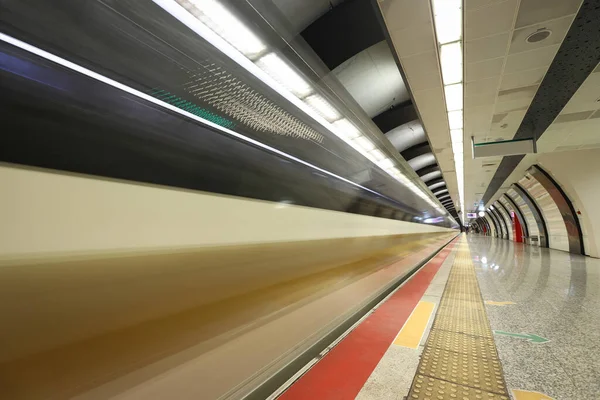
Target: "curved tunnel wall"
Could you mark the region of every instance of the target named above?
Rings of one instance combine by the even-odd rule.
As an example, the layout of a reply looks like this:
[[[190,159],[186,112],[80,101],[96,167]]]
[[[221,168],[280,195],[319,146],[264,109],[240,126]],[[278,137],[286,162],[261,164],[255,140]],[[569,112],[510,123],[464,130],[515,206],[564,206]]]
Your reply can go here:
[[[480,234],[486,234],[484,225],[480,218],[478,218],[475,223],[476,223],[478,229]]]
[[[565,251],[569,251],[569,242],[567,230],[560,212],[554,201],[545,188],[527,171],[525,176],[519,180],[519,184],[528,194],[537,206],[546,226],[548,237],[548,244],[550,248]]]
[[[498,232],[495,221],[494,220],[489,214],[490,213],[486,213],[486,215],[484,217],[488,226],[490,232],[490,236],[494,237],[498,237]]]
[[[598,182],[598,171],[600,171],[600,149],[582,149],[574,151],[555,152],[537,155],[537,164],[553,178],[564,192],[574,208],[575,215],[579,222],[582,232],[585,254],[596,258],[600,257],[600,225],[596,222],[600,221],[600,208],[597,203],[600,198],[600,186]]]
[[[485,216],[480,218],[480,223],[485,227],[486,233],[485,231],[486,236],[493,236],[493,233],[492,228],[489,222],[488,218],[486,218]]]
[[[559,185],[549,174],[536,164],[527,169],[525,176],[515,183],[504,199],[506,204],[511,203],[512,209],[520,211],[517,215],[521,222],[521,212],[529,217],[525,228],[537,227],[540,246],[585,255],[583,230],[573,204]],[[497,212],[495,217],[508,220],[507,227],[512,226],[509,215],[504,216],[502,211],[508,214],[508,209],[503,210],[497,205],[502,204],[503,197],[494,203]],[[535,233],[527,235],[535,239]],[[517,201],[517,197],[521,198],[521,202]],[[533,219],[536,224],[531,224]]]
[[[513,199],[506,193],[500,197],[499,201],[505,205],[506,209],[510,212],[514,213],[516,219],[518,219],[522,229],[522,233],[524,237],[529,237],[529,232],[526,219],[524,217],[521,211],[517,206]]]
[[[527,171],[527,175],[536,180],[543,189],[538,189],[542,196],[538,203],[546,218],[551,237],[557,236],[550,227],[550,221],[554,221],[554,225],[564,226],[566,238],[561,237],[560,246],[567,247],[567,251],[574,253],[585,254],[582,229],[571,201],[567,196],[558,183],[545,171],[541,167],[534,165]],[[567,243],[564,243],[565,238]]]
[[[495,211],[496,209],[504,222],[504,224],[507,230],[507,234],[506,238],[510,240],[514,240],[513,229],[513,224],[508,211],[505,207],[500,201],[496,201],[494,204]]]
[[[487,235],[488,235],[487,226],[480,218],[477,223],[478,223],[479,229],[482,234]]]
[[[528,230],[527,243],[532,245],[536,245],[542,247],[547,247],[544,223],[542,217],[537,210],[535,206],[524,192],[519,186],[513,185],[508,191],[507,193],[522,213],[527,223]]]
[[[495,206],[491,205],[490,209],[498,224],[500,228],[501,234],[500,238],[507,239],[508,237],[508,229],[504,220],[499,213]]]
[[[496,237],[501,238],[503,238],[504,232],[503,226],[502,225],[498,219],[497,216],[494,211],[490,208],[486,211],[492,220],[495,226],[496,233]]]

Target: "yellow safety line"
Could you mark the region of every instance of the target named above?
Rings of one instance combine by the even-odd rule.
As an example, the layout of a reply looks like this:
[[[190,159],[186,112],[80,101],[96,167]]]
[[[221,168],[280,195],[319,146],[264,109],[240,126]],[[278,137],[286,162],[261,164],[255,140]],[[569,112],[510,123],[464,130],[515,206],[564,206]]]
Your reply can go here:
[[[432,302],[420,301],[415,308],[396,338],[393,343],[397,345],[414,349],[417,349],[428,324],[430,318],[435,308],[435,303]]]
[[[515,399],[516,400],[553,400],[552,398],[542,393],[530,391],[522,390],[518,390],[514,389],[516,390],[512,390],[513,395]]]

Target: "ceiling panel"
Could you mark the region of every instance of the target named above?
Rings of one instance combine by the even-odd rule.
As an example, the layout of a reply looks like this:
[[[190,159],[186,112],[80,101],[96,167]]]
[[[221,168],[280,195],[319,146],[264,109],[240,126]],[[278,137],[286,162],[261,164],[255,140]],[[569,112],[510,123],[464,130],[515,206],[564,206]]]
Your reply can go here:
[[[465,97],[480,96],[488,95],[490,94],[495,95],[497,92],[500,79],[500,75],[494,77],[473,81],[467,82],[465,86]]]
[[[574,14],[566,17],[533,25],[528,27],[522,28],[514,31],[509,52],[509,55],[532,50],[543,47],[554,45],[561,44],[574,18]],[[544,29],[550,30],[550,36],[546,39],[542,41],[531,43],[526,40],[530,35]]]
[[[492,77],[500,76],[504,63],[504,58],[502,57],[500,58],[492,59],[474,63],[467,64],[465,70],[465,81],[467,82],[479,80]]]
[[[562,17],[566,15],[576,14],[580,6],[581,2],[580,0],[521,0],[518,17],[516,23],[516,28],[527,26]]]
[[[505,66],[504,73],[508,74],[522,71],[544,67],[548,67],[551,63],[560,45],[553,45],[539,48],[529,51],[509,55]]]
[[[595,72],[591,74],[567,104],[561,113],[571,113],[592,110],[596,110],[600,108],[600,73]]]
[[[465,135],[475,137],[475,142],[480,142],[512,139],[519,128],[528,109],[573,20],[581,1],[561,0],[521,0],[518,4],[508,1],[471,0],[466,3],[465,35],[466,45],[465,53],[467,81],[465,92]],[[480,200],[496,170],[502,158],[471,159],[471,148],[465,148],[465,203],[467,208]],[[563,130],[553,139],[540,144],[543,149],[550,150],[558,147],[560,138],[564,139],[569,133]],[[544,40],[531,43],[526,38],[542,29],[547,29],[551,33]],[[580,96],[580,103],[573,102],[570,108],[579,112],[579,107],[591,107],[590,94]],[[513,17],[510,24],[506,23],[512,5]],[[487,30],[495,35],[480,38]],[[580,141],[587,140],[581,135]]]
[[[490,106],[494,104],[496,99],[496,93],[490,93],[482,95],[465,96],[464,101],[465,109],[474,107],[485,106]]]
[[[452,160],[448,158],[438,150],[450,145],[448,125],[437,52],[437,47],[431,15],[430,2],[421,0],[378,0],[378,4],[391,39],[393,47],[398,57],[415,105],[425,129],[430,146],[436,152],[430,156],[434,157],[441,170],[446,171],[448,164],[453,164]],[[450,174],[444,173],[443,177],[451,195],[456,196],[456,177],[454,173]],[[424,176],[424,180],[432,179],[441,176],[442,172],[438,171]]]
[[[399,30],[405,29],[408,27],[425,24],[431,27],[431,13],[428,1],[400,0],[379,0],[378,3],[385,20],[386,26],[390,33]]]
[[[465,58],[467,63],[472,63],[495,58],[504,57],[508,46],[510,37],[509,33],[503,33],[501,34],[473,40],[468,40],[468,36],[465,36],[466,41],[465,46],[466,57]]]
[[[500,86],[500,90],[506,90],[521,87],[535,85],[541,83],[542,80],[548,68],[547,66],[540,68],[532,69],[511,74],[506,74],[502,77],[502,81]]]
[[[435,50],[434,50],[419,54],[401,58],[401,64],[406,75],[411,77],[409,80],[409,84],[413,92],[426,89],[440,87],[439,69],[437,65],[438,62]]]
[[[431,24],[429,22],[414,26],[410,26],[394,31],[390,32],[390,36],[398,49],[405,57],[435,50],[435,43],[433,30],[431,28]]]
[[[539,85],[533,85],[529,86],[519,87],[516,88],[501,90],[498,92],[498,96],[497,101],[500,102],[511,101],[526,100],[531,101],[535,95],[537,91]]]
[[[518,3],[517,0],[505,0],[507,1],[495,2],[486,7],[482,7],[475,9],[467,10],[465,14],[465,37],[471,39],[475,39],[502,33],[508,31],[512,28]]]

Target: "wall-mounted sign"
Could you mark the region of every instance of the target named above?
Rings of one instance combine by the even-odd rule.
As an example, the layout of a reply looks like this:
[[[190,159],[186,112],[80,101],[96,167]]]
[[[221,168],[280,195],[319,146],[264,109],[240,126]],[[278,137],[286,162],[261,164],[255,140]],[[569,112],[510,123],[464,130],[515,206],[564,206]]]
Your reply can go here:
[[[515,139],[511,140],[493,142],[475,143],[472,140],[474,158],[490,157],[495,156],[519,155],[521,154],[536,153],[535,143],[533,139]]]
[[[467,213],[467,218],[477,218],[477,214],[475,213]]]

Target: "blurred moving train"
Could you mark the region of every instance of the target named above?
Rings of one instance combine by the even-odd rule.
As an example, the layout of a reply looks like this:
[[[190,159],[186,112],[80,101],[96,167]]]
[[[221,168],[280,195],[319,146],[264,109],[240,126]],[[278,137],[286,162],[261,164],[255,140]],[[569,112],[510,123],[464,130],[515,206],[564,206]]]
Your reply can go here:
[[[0,5],[0,110],[3,128],[0,137],[0,297],[0,386],[3,399],[161,399],[266,398],[459,233],[457,223],[410,183],[412,191],[304,114],[286,99],[238,67],[157,5],[165,2],[82,2],[63,0],[54,2],[6,1]],[[230,109],[194,92],[199,87],[237,101]],[[228,87],[219,76],[230,76]]]

